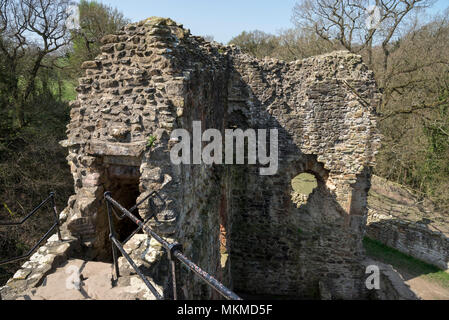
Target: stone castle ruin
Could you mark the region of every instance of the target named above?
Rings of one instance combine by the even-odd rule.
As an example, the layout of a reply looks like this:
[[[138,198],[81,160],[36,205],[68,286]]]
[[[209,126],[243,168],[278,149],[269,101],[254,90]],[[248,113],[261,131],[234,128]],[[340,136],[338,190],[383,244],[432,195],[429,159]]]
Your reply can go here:
[[[135,213],[142,220],[154,215],[147,224],[167,240],[181,243],[187,256],[238,294],[254,297],[358,299],[366,298],[363,240],[366,221],[366,205],[371,173],[380,138],[376,129],[375,110],[380,98],[372,72],[362,63],[361,57],[342,51],[289,63],[273,59],[258,60],[242,52],[236,47],[206,42],[170,19],[151,18],[128,26],[117,34],[103,38],[102,54],[95,60],[83,63],[86,74],[80,81],[77,100],[72,103],[71,120],[67,130],[68,138],[61,143],[69,152],[68,159],[74,179],[75,195],[69,199],[63,233],[79,240],[85,255],[94,260],[111,262],[111,248],[104,193],[109,190],[114,198],[128,209],[155,190],[158,196],[144,202]],[[279,142],[279,167],[276,175],[259,175],[260,165],[241,164],[229,165],[184,164],[173,165],[169,157],[175,141],[170,137],[173,130],[183,128],[192,133],[192,121],[200,121],[203,129],[218,129],[224,134],[225,129],[277,129]],[[168,290],[167,259],[163,249],[145,235],[137,233],[129,249],[155,283]],[[182,299],[211,299],[219,296],[182,268],[181,285]],[[316,179],[313,191],[302,197],[293,191],[292,180],[305,172]],[[115,220],[120,240],[127,238],[136,227],[133,222]]]

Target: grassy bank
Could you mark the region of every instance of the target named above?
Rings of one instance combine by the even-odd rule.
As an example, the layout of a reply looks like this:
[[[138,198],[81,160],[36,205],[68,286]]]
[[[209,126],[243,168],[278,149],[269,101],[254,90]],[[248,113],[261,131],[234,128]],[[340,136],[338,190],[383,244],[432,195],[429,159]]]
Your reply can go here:
[[[417,277],[420,276],[430,281],[436,282],[444,287],[449,288],[449,273],[442,270],[437,267],[417,259],[385,245],[375,240],[366,237],[363,242],[367,256],[368,256],[374,259],[391,265],[400,272],[405,272],[413,277]]]

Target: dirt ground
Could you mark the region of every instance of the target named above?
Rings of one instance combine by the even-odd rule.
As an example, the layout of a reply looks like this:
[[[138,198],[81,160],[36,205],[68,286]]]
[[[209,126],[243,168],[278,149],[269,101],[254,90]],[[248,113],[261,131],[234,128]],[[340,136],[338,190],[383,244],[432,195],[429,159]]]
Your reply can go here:
[[[424,275],[413,276],[402,271],[395,269],[404,277],[402,278],[410,280],[405,281],[409,286],[412,291],[422,300],[449,300],[449,288],[444,286],[433,280],[428,278]]]

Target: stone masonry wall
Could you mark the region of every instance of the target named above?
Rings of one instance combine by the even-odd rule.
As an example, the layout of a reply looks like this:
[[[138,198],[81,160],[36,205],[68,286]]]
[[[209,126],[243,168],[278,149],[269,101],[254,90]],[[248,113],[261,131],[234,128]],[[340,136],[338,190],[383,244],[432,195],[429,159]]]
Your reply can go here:
[[[226,285],[243,294],[306,298],[320,298],[325,290],[333,298],[363,298],[362,240],[366,218],[366,198],[370,183],[370,172],[379,143],[374,113],[379,97],[373,75],[356,55],[340,52],[289,63],[271,59],[257,60],[240,52],[238,48],[219,45],[194,36],[170,19],[152,18],[127,26],[117,34],[104,37],[101,55],[94,61],[85,62],[86,76],[80,79],[77,101],[73,102],[67,140],[61,142],[69,151],[68,159],[75,182],[75,194],[68,202],[68,220],[64,228],[80,240],[91,259],[110,260],[110,242],[103,193],[108,190],[120,202],[134,203],[155,190],[163,200],[155,198],[139,207],[139,216],[144,219],[153,213],[158,214],[149,223],[154,230],[169,240],[182,243],[187,256]],[[192,121],[201,121],[202,129],[214,128],[223,133],[227,128],[279,129],[279,170],[274,176],[259,176],[259,165],[173,165],[170,160],[170,151],[176,141],[170,139],[171,132],[178,127],[192,131]],[[169,294],[165,252],[158,245],[150,245],[151,254],[140,255],[147,274]],[[291,179],[301,172],[309,172],[317,177],[318,187],[309,197],[308,202],[298,208],[291,199]],[[207,299],[220,297],[183,268],[179,278],[183,298]],[[122,222],[114,221],[120,231],[127,228]]]
[[[445,234],[427,229],[425,225],[391,219],[391,216],[374,213],[369,217],[369,225],[367,229],[367,235],[371,238],[379,241],[388,246],[396,249],[404,253],[436,266],[444,270],[449,270],[449,239]]]
[[[447,223],[447,213],[438,212],[427,199],[420,199],[411,192],[402,186],[385,180],[385,179],[375,176],[373,179],[373,187],[370,191],[369,196],[367,226],[367,236],[380,242],[388,246],[445,270],[449,270],[449,226]]]
[[[333,298],[355,298],[363,295],[360,280],[363,271],[359,263],[363,256],[362,240],[366,213],[366,195],[369,188],[370,169],[378,142],[372,111],[378,97],[372,73],[361,63],[361,58],[342,51],[331,54],[288,64],[274,59],[259,61],[242,54],[233,57],[234,73],[233,85],[241,87],[230,92],[237,94],[228,98],[232,109],[242,111],[248,127],[257,128],[279,128],[279,170],[277,175],[260,177],[256,168],[241,168],[237,180],[233,182],[231,252],[232,277],[237,290],[251,294],[287,296],[297,298],[320,297],[319,285],[332,288]],[[291,199],[291,180],[301,172],[309,172],[316,176],[319,186],[309,198],[307,204],[297,208]]]

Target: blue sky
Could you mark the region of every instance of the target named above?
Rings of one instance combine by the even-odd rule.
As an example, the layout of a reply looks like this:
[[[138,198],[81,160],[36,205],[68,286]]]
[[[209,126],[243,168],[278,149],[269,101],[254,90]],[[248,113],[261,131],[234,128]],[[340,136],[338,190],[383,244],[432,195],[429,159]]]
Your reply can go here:
[[[125,0],[97,0],[118,9],[134,22],[153,16],[169,17],[189,28],[194,35],[212,35],[216,41],[227,43],[230,39],[243,31],[260,30],[270,33],[275,33],[279,30],[289,28],[293,26],[290,19],[295,0]],[[433,11],[441,11],[449,6],[449,0],[438,0]]]

